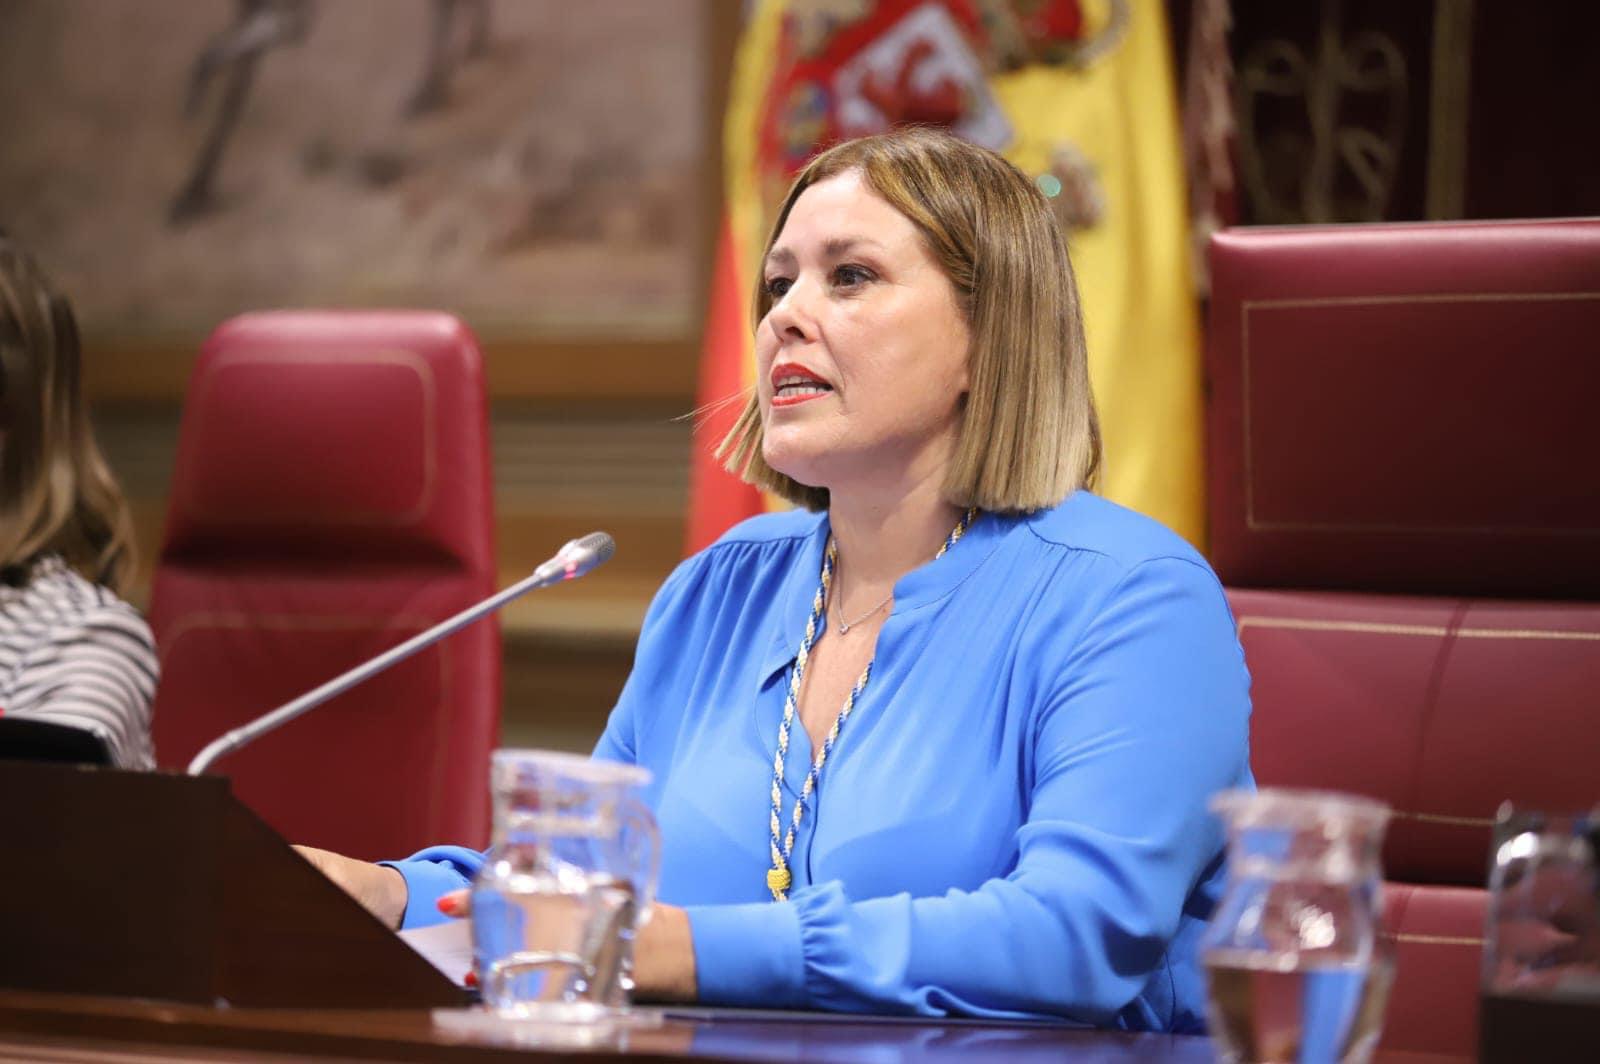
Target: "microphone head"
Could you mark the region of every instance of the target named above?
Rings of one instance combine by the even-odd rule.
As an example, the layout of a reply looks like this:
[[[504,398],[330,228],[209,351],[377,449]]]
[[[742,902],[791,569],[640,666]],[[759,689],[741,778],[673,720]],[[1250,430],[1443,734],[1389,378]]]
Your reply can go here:
[[[609,560],[615,552],[616,546],[614,537],[602,531],[595,531],[572,542],[572,547],[592,557],[589,567],[597,566]]]
[[[608,533],[595,532],[567,542],[554,557],[535,570],[535,576],[543,575],[560,580],[569,580],[581,576],[608,560],[615,553],[615,541]]]

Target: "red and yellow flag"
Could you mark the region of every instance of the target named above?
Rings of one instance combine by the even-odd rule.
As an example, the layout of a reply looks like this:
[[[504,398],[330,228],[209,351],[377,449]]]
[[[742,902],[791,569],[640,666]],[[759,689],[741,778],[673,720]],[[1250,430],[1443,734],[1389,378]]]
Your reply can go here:
[[[1003,154],[1035,179],[1052,201],[1067,236],[1082,295],[1094,386],[1106,443],[1101,493],[1165,523],[1198,544],[1203,532],[1199,327],[1189,256],[1187,207],[1174,86],[1162,4],[1156,0],[764,0],[755,6],[741,40],[725,129],[726,199],[701,376],[700,403],[708,408],[754,385],[749,310],[763,239],[787,184],[812,156],[832,143],[910,123],[937,125]],[[732,523],[763,508],[763,499],[720,469],[710,454],[739,408],[726,402],[700,423],[695,438],[688,548],[703,548]]]

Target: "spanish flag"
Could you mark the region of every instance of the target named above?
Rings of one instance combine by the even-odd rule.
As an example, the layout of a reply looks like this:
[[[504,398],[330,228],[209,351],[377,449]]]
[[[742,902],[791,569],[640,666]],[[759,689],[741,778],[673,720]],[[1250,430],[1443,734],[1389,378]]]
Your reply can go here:
[[[1200,335],[1189,251],[1187,207],[1174,82],[1161,0],[764,0],[754,6],[741,38],[725,129],[725,204],[700,382],[701,419],[694,440],[689,546],[694,551],[767,503],[720,468],[711,454],[753,382],[750,301],[766,231],[790,179],[813,155],[835,142],[911,123],[941,125],[1014,161],[1052,200],[1068,240],[1082,296],[1093,381],[1106,443],[1101,493],[1163,522],[1203,546]]]

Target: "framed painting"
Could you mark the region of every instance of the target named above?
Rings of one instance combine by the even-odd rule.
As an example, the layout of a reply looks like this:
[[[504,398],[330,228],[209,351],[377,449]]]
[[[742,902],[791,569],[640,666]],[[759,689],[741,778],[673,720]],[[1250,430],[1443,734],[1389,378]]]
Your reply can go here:
[[[31,247],[73,299],[86,333],[91,385],[115,398],[179,395],[195,346],[219,321],[240,311],[279,306],[418,306],[451,310],[466,319],[486,343],[495,395],[541,395],[545,371],[609,351],[669,392],[691,388],[718,174],[721,78],[718,37],[732,38],[732,19],[712,0],[587,4],[542,0],[13,0],[0,7],[0,88],[9,113],[0,147],[0,225]],[[650,370],[664,358],[688,365]]]

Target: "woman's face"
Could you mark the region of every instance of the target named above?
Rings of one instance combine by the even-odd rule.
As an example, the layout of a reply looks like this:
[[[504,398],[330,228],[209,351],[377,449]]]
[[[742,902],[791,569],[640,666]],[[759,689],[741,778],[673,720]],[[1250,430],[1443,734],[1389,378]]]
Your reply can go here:
[[[929,479],[941,480],[954,452],[968,380],[969,331],[954,290],[910,221],[865,186],[854,170],[817,183],[800,194],[764,264],[764,281],[773,305],[756,330],[757,386],[764,426],[764,458],[772,468],[805,485],[830,489],[888,489]]]

